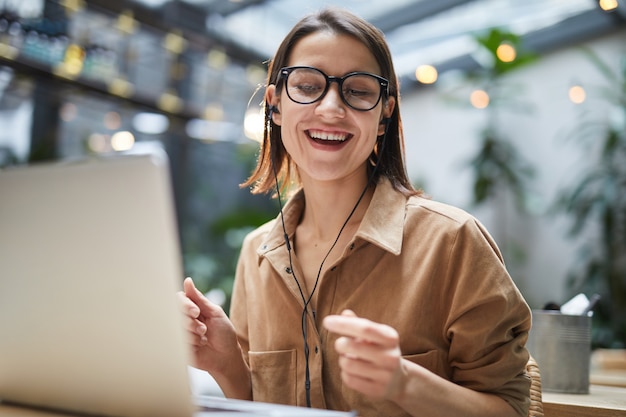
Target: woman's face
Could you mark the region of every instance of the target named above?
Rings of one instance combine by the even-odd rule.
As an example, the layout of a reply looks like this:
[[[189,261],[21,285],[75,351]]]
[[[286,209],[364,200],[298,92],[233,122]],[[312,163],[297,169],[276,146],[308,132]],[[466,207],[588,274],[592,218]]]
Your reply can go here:
[[[383,133],[382,117],[390,117],[394,104],[392,97],[386,104],[382,98],[374,108],[368,111],[358,111],[344,103],[339,93],[338,84],[333,81],[323,99],[311,104],[301,104],[293,102],[287,95],[284,83],[278,96],[273,86],[268,86],[266,101],[276,106],[280,113],[274,113],[273,118],[275,124],[280,125],[282,137],[285,148],[297,165],[299,174],[303,181],[310,179],[322,181],[343,180],[353,178],[361,180],[366,178],[366,165],[376,142],[377,136]],[[348,73],[358,71],[380,75],[380,69],[374,57],[364,44],[350,36],[324,32],[315,32],[299,40],[292,49],[287,66],[309,66],[319,69],[328,76],[341,77]]]

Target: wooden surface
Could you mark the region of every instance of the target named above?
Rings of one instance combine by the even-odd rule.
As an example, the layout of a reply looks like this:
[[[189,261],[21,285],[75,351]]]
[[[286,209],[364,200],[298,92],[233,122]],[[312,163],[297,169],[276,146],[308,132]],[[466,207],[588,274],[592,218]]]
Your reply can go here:
[[[608,386],[621,387],[626,388],[626,370],[601,370],[597,371],[593,371],[590,375],[590,383],[594,385],[603,385]]]
[[[592,385],[589,394],[567,394],[543,392],[543,408],[545,417],[626,417],[626,388],[619,387]]]
[[[604,385],[622,387],[626,387],[626,350],[622,349],[597,349],[592,353],[591,362],[590,383],[596,385]]]

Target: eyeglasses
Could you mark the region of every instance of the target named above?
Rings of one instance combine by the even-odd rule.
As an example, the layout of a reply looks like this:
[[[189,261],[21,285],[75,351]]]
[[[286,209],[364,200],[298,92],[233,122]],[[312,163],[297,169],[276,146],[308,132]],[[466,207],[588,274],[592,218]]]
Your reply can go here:
[[[387,98],[389,82],[384,78],[377,75],[365,72],[351,72],[342,77],[328,76],[317,68],[304,66],[283,67],[279,73],[278,81],[284,80],[288,97],[294,102],[301,104],[309,104],[319,101],[326,95],[332,82],[337,82],[341,99],[350,107],[359,111],[367,111],[373,109],[379,102],[384,93]]]

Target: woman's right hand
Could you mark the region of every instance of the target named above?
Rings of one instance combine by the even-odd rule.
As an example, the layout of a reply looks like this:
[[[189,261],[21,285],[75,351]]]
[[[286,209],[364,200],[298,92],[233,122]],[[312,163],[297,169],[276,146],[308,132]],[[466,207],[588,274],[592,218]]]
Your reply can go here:
[[[246,362],[239,344],[234,326],[224,311],[222,307],[211,302],[196,288],[191,278],[185,278],[183,285],[183,290],[178,293],[182,310],[185,316],[185,325],[193,351],[192,366],[209,372],[215,379],[226,397],[247,400],[252,400],[252,392],[250,371]]]
[[[240,352],[234,327],[221,306],[211,302],[196,288],[191,278],[186,278],[183,283],[183,290],[178,293],[182,311],[185,316],[185,327],[189,335],[189,341],[192,347],[193,355],[193,366],[211,373],[221,373],[233,354]]]

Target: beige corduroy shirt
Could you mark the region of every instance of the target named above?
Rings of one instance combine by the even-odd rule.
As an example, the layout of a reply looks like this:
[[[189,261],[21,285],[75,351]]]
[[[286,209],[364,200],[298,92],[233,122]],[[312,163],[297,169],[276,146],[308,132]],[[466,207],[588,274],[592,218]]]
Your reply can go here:
[[[405,411],[390,401],[371,399],[342,385],[337,355],[334,349],[335,336],[327,332],[321,324],[325,316],[350,308],[359,316],[392,326],[399,332],[401,350],[404,357],[455,383],[472,389],[496,394],[511,404],[524,417],[529,405],[530,380],[525,371],[528,355],[525,345],[531,324],[530,310],[505,268],[498,248],[486,230],[474,217],[459,209],[420,197],[406,197],[393,189],[387,180],[382,180],[377,186],[374,196],[358,230],[335,264],[328,266],[318,285],[314,319],[308,315],[307,340],[309,347],[310,391],[312,407],[355,411],[361,416],[408,416]],[[230,313],[252,373],[253,399],[259,401],[305,406],[305,360],[301,320],[304,301],[292,274],[280,218],[276,218],[249,234],[245,239],[238,264]],[[284,207],[285,227],[291,241],[304,206],[304,195],[299,191]],[[292,254],[292,263],[297,276],[301,276],[296,256]],[[304,296],[308,298],[308,289],[303,287]]]

